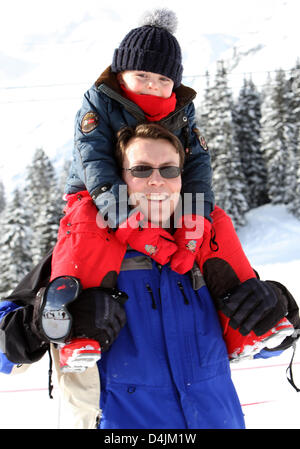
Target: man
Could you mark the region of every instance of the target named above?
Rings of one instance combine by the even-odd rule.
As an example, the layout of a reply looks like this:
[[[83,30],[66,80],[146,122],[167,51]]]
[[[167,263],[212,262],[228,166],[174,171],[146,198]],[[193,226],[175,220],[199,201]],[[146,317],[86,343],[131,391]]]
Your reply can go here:
[[[99,341],[102,348],[102,359],[83,373],[61,373],[58,360],[58,350],[51,345],[62,390],[73,407],[78,427],[89,428],[95,427],[101,410],[100,428],[165,429],[211,428],[215,429],[244,428],[243,413],[230,374],[228,355],[215,306],[199,270],[182,276],[171,270],[169,265],[160,265],[147,256],[128,248],[118,277],[117,292],[127,300],[124,305],[120,304],[116,290],[99,287],[84,290],[63,306],[63,313],[71,316],[71,324],[64,341],[78,337],[90,338]],[[116,153],[133,207],[140,213],[131,215],[153,226],[167,226],[165,238],[172,242],[172,220],[180,201],[182,163],[184,152],[179,140],[160,126],[152,124],[122,129],[119,134]],[[1,305],[0,339],[1,343],[0,363],[2,372],[15,372],[17,363],[31,363],[39,359],[49,346],[49,340],[41,312],[45,303],[43,287],[47,285],[50,269],[51,253],[18,287]],[[269,305],[260,323],[276,312],[276,320],[289,313],[288,318],[299,322],[298,310],[288,292],[281,289],[279,295],[278,290],[268,295]],[[146,233],[148,228],[141,226],[141,233]],[[226,300],[226,307],[231,304],[229,296]],[[266,283],[256,281],[265,287]]]
[[[197,291],[193,290],[189,275],[179,275],[170,269],[169,265],[159,266],[149,258],[129,249],[126,254],[118,279],[118,288],[126,292],[129,298],[126,304],[127,324],[112,347],[103,357],[99,365],[101,382],[101,406],[103,413],[100,426],[104,428],[244,428],[244,422],[238,398],[231,380],[227,353],[215,309],[204,283]],[[128,188],[128,193],[133,203],[152,224],[170,227],[170,220],[180,199],[183,150],[177,139],[158,126],[141,125],[134,130],[126,128],[120,132],[117,152]]]

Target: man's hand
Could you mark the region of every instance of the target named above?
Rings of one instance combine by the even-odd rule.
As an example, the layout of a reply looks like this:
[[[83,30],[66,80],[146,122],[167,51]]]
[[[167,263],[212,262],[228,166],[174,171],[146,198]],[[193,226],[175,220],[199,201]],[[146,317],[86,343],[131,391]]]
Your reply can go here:
[[[279,322],[282,318],[286,316],[288,311],[288,307],[287,300],[277,294],[276,289],[271,282],[265,281],[261,281],[253,277],[241,284],[223,298],[220,298],[215,301],[217,309],[221,310],[230,320],[229,325],[234,329],[239,328],[241,335],[247,335],[250,331],[254,331],[257,336],[263,335]]]
[[[70,339],[84,337],[96,340],[100,343],[101,351],[107,351],[111,345],[116,339],[120,331],[126,322],[126,314],[123,305],[129,297],[126,294],[115,289],[111,289],[98,287],[83,290],[76,300],[66,306],[72,317],[72,325]]]

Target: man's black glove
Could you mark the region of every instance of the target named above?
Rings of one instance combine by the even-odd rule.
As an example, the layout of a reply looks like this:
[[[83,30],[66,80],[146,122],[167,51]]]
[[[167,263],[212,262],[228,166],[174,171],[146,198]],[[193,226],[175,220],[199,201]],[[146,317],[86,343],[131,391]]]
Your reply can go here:
[[[262,335],[268,331],[284,317],[288,314],[288,308],[287,299],[281,295],[278,295],[276,289],[272,283],[267,281],[261,281],[255,278],[253,278],[244,282],[235,288],[224,297],[216,300],[216,307],[220,310],[230,319],[229,325],[234,329],[239,328],[240,333],[245,336],[252,330],[258,336]]]
[[[23,307],[20,307],[10,312],[1,320],[0,327],[0,344],[1,350],[12,363],[19,364],[30,364],[40,360],[48,348],[49,344],[37,329],[35,325],[34,312],[34,307],[30,304],[28,304]]]
[[[98,287],[83,290],[76,300],[66,306],[72,317],[72,326],[69,340],[75,338],[84,337],[96,340],[100,343],[101,351],[107,351],[118,335],[121,329],[126,324],[126,314],[123,305],[129,297],[126,294],[116,289]]]

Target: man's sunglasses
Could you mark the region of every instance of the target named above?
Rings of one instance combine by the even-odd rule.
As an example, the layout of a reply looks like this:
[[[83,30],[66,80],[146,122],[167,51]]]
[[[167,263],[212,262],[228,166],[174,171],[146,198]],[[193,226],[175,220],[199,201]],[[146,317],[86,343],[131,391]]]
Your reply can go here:
[[[175,166],[171,166],[153,167],[145,165],[138,165],[129,169],[127,168],[123,168],[123,170],[130,171],[132,176],[139,178],[147,178],[151,176],[152,174],[154,169],[160,170],[159,171],[161,176],[168,179],[175,178],[179,176],[183,170],[179,167]]]

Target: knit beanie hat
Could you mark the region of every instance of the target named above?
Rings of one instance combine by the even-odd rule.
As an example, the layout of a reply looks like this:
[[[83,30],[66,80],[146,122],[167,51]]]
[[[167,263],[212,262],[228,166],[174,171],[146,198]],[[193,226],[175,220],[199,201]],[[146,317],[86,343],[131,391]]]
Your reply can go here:
[[[141,70],[161,74],[173,80],[174,84],[174,88],[178,87],[181,83],[183,68],[181,50],[177,40],[173,35],[177,27],[177,18],[174,12],[167,9],[159,9],[144,15],[141,26],[130,31],[122,41],[119,47],[115,50],[111,67],[112,72],[118,73],[127,70]]]

